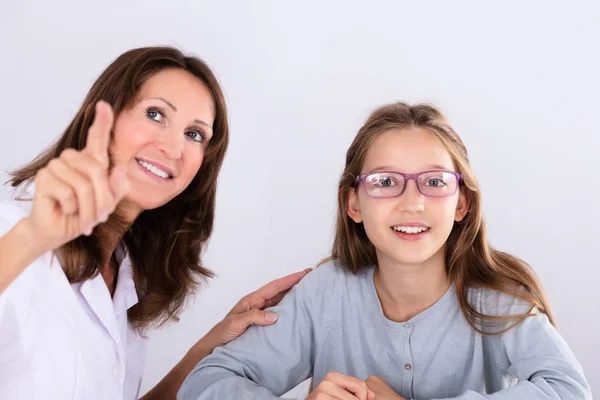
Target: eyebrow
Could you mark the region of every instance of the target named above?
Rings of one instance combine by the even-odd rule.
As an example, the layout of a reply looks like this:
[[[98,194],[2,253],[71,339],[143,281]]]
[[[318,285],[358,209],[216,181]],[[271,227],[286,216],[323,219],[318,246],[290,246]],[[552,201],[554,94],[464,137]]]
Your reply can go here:
[[[177,112],[177,109],[172,103],[165,99],[161,97],[153,97],[155,98],[150,98],[148,99],[155,100],[160,100],[167,104],[173,111]],[[197,119],[196,118],[193,122],[203,125],[211,129],[212,131],[212,126],[207,123],[204,121]]]
[[[452,168],[443,167],[443,166],[437,164],[433,164],[431,165],[427,165],[423,171],[428,170],[452,170]],[[395,167],[389,166],[381,166],[370,170],[368,173],[372,173],[382,171],[395,171]]]

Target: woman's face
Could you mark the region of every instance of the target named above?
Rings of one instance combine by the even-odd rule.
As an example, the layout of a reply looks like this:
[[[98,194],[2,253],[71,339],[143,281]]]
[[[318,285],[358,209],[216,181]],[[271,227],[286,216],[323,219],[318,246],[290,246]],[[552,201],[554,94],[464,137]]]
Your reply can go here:
[[[126,164],[129,190],[124,199],[128,212],[138,213],[144,210],[157,208],[167,203],[185,190],[197,173],[202,163],[206,148],[213,134],[212,127],[215,116],[215,107],[212,95],[202,81],[187,71],[180,69],[170,68],[158,72],[144,83],[133,105],[121,113],[115,121],[114,130],[114,139],[111,149],[113,164]]]

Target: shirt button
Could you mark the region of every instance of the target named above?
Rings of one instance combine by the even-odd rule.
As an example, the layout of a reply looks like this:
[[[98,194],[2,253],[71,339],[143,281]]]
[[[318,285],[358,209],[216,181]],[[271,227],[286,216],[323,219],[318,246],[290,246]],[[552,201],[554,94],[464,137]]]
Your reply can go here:
[[[412,370],[412,365],[407,363],[407,364],[404,365],[404,369],[408,371]]]
[[[412,326],[408,323],[407,323],[402,326],[406,329],[408,329]]]

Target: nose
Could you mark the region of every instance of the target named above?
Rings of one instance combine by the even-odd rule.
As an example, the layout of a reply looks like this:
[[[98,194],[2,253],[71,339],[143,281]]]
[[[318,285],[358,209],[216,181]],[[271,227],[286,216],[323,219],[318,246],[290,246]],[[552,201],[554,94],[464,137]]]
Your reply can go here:
[[[185,136],[179,131],[175,129],[171,129],[168,131],[162,132],[164,133],[158,142],[158,150],[162,152],[167,159],[176,160],[182,157],[185,141]]]
[[[404,192],[398,198],[398,208],[402,211],[410,213],[414,213],[423,212],[425,209],[425,196],[420,192],[414,179],[411,179],[406,182],[406,186]]]

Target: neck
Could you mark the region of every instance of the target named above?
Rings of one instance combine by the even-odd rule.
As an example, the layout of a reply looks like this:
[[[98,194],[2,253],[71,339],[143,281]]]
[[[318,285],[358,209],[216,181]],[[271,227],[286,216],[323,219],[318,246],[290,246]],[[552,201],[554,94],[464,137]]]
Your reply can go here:
[[[128,202],[122,201],[114,212],[106,222],[98,226],[98,234],[102,248],[102,259],[105,261],[99,266],[99,270],[112,296],[116,287],[116,283],[118,274],[118,262],[121,260],[113,260],[113,256],[117,247],[122,240],[127,231],[141,212],[139,208]]]
[[[103,259],[108,260],[112,256],[125,234],[142,211],[138,208],[124,200],[118,206],[106,222],[98,226],[100,239],[102,244]]]
[[[378,265],[374,274],[374,282],[385,316],[393,321],[402,322],[406,321],[430,307],[446,293],[451,283],[448,279],[444,257],[445,249],[443,248],[426,262],[418,264],[403,264],[378,254]]]

